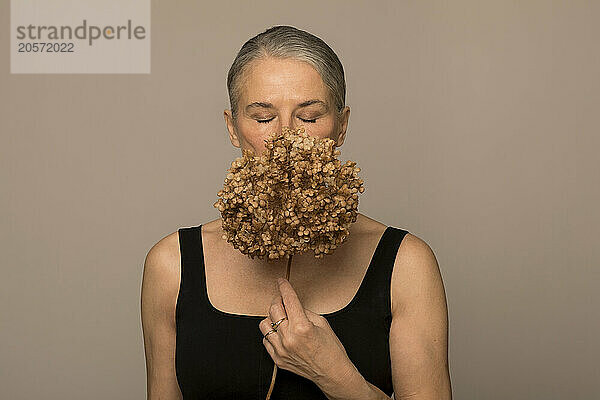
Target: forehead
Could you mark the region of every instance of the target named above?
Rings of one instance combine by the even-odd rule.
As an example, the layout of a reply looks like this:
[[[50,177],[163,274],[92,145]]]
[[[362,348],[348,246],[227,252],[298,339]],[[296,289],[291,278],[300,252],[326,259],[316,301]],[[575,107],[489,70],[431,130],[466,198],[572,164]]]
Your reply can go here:
[[[241,90],[241,100],[246,103],[257,101],[268,101],[273,103],[278,101],[291,100],[300,102],[310,98],[316,98],[328,103],[329,92],[320,75],[315,68],[305,62],[292,59],[284,59],[268,58],[255,60],[249,63],[244,74]]]

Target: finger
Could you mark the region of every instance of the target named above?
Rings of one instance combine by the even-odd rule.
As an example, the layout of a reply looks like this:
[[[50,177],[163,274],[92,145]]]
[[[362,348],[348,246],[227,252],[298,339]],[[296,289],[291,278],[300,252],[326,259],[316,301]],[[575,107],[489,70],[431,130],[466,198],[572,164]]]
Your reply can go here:
[[[289,282],[289,281],[283,278],[278,278],[278,286],[289,322],[291,325],[295,322],[307,322],[308,320],[303,307],[295,291]]]
[[[268,338],[264,338],[262,341],[267,351],[275,363],[276,356],[276,352],[272,344],[266,339]],[[269,337],[271,336],[273,335],[269,335]]]
[[[259,322],[259,329],[263,336],[269,331],[272,329],[271,322],[270,318],[267,317]]]
[[[270,318],[264,318],[259,324],[259,328],[263,336],[263,342],[266,340],[276,349],[278,350],[283,348],[283,346],[280,332],[271,333],[264,337],[267,333],[273,330],[271,325],[272,321]]]
[[[281,319],[287,316],[286,312],[281,295],[278,295],[273,298],[269,311],[269,316],[271,320],[275,323]],[[284,320],[279,324],[278,329],[282,327],[282,325],[289,321]]]

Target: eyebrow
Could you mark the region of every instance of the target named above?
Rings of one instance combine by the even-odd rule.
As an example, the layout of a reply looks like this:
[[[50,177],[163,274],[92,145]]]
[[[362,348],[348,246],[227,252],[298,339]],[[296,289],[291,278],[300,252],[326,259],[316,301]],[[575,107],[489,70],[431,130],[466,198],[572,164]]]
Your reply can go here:
[[[274,108],[273,104],[272,103],[264,102],[254,102],[246,106],[246,110],[250,110],[252,108]],[[316,99],[311,99],[298,104],[298,107],[305,107],[314,104],[319,104],[328,109],[327,104],[324,102],[320,100]]]

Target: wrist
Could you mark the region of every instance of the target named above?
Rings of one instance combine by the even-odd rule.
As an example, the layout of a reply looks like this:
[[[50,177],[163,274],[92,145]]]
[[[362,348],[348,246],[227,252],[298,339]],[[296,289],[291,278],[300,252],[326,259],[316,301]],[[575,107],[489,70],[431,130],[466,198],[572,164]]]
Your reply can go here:
[[[371,399],[374,393],[371,387],[362,375],[357,369],[351,362],[334,374],[314,381],[327,397],[330,400],[363,399]]]

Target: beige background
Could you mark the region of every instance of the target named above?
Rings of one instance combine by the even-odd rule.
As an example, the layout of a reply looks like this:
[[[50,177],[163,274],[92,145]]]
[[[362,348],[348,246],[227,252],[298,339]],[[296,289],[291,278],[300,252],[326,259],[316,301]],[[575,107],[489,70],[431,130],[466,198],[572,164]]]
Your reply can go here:
[[[226,72],[243,41],[275,24],[291,24],[322,37],[338,53],[347,73],[350,124],[340,158],[356,160],[367,189],[360,199],[360,211],[388,225],[404,228],[426,240],[436,253],[446,286],[450,318],[450,366],[455,399],[591,399],[599,397],[599,295],[600,227],[598,169],[600,82],[600,4],[592,1],[544,1],[252,2],[226,4],[191,1],[152,2],[152,73],[148,75],[9,75],[9,1],[0,1],[0,145],[2,278],[0,282],[0,399],[141,399],[145,397],[145,370],[139,306],[142,266],[146,252],[157,240],[183,226],[196,225],[219,217],[212,205],[230,162],[240,154],[227,138],[221,111],[227,107]]]

